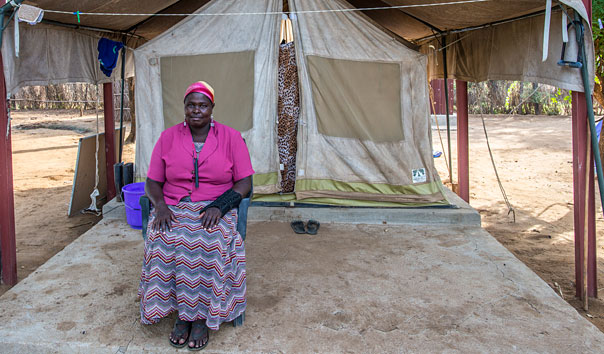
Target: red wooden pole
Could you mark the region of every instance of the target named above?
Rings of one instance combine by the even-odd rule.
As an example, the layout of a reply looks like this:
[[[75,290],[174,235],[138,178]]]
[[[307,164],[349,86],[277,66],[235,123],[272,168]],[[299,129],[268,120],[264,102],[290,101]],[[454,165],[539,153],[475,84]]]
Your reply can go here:
[[[103,83],[104,107],[104,117],[105,139],[106,170],[107,188],[107,201],[113,199],[116,195],[114,179],[114,171],[113,167],[115,163],[115,139],[114,135],[115,130],[113,96],[112,83]]]
[[[589,194],[588,205],[588,213],[589,217],[588,222],[588,243],[586,246],[588,247],[587,262],[587,295],[591,297],[597,297],[597,290],[598,286],[597,281],[597,251],[595,221],[595,193],[594,168],[590,169],[588,196]],[[591,25],[592,8],[592,0],[583,0],[589,18],[588,25]],[[594,152],[592,151],[590,164],[594,167],[593,153],[599,153],[599,151]]]
[[[465,81],[456,80],[457,108],[457,149],[458,159],[458,194],[463,200],[469,203],[470,198],[469,193],[469,140],[468,107],[468,99],[467,82]]]
[[[586,246],[584,241],[585,217],[585,195],[586,154],[589,145],[587,139],[587,124],[586,103],[584,93],[572,91],[572,136],[573,158],[573,193],[574,212],[575,274],[576,296],[581,298],[583,297],[584,271],[584,247]]]
[[[0,265],[1,278],[4,283],[12,286],[17,283],[16,245],[15,234],[14,200],[13,185],[12,158],[12,148],[10,126],[8,119],[7,101],[6,100],[7,95],[3,67],[2,57],[0,52],[0,256],[1,260]]]
[[[587,136],[588,125],[587,110],[584,92],[572,92],[572,121],[573,155],[574,222],[575,246],[575,262],[576,296],[583,297],[583,283],[587,281],[587,296],[597,297],[597,270],[595,222],[595,185],[592,167],[590,171],[587,195],[585,194],[586,168],[588,163],[593,164],[593,158],[586,162],[586,152],[591,146]],[[591,19],[591,0],[582,0]],[[587,250],[587,279],[584,279],[585,269],[585,246]],[[585,215],[587,211],[587,244],[585,244]],[[585,197],[588,198],[588,205],[585,211]]]

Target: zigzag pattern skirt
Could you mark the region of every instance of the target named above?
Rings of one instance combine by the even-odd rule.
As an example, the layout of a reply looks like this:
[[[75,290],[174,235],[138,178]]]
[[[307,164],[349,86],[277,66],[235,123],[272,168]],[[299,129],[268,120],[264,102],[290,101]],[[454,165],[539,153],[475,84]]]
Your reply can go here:
[[[246,307],[246,278],[244,241],[236,229],[237,221],[237,212],[233,209],[225,215],[213,229],[207,231],[201,229],[199,218],[200,210],[210,202],[181,202],[175,206],[169,206],[178,221],[172,223],[172,230],[165,233],[153,232],[150,227],[154,217],[154,212],[150,217],[139,289],[141,320],[142,324],[154,324],[174,311],[178,311],[178,317],[183,320],[190,321],[205,319],[207,327],[216,331],[221,323],[232,321],[244,312]]]

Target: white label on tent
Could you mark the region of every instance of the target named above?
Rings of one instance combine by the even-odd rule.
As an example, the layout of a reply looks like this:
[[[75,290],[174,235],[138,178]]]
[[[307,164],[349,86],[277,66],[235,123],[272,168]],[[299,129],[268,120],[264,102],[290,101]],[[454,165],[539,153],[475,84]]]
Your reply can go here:
[[[280,167],[279,167],[282,172],[284,169],[284,164],[280,164]]]
[[[413,169],[412,172],[412,179],[413,183],[421,183],[426,182],[426,173],[425,168],[420,168],[422,169]]]
[[[304,176],[304,173],[305,175],[304,169],[300,169],[298,172],[298,176]]]

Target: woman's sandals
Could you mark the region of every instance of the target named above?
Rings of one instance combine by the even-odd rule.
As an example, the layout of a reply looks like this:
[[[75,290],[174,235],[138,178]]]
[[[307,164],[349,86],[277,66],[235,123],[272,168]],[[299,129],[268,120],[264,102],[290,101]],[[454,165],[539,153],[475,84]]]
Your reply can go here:
[[[191,322],[185,321],[178,318],[177,319],[174,324],[174,326],[169,338],[170,344],[174,347],[179,348],[183,348],[186,344],[188,340],[191,327]]]
[[[290,223],[290,225],[296,234],[305,234],[316,235],[320,226],[320,222],[310,219],[306,225],[305,225],[303,221],[299,220],[295,220]]]
[[[192,323],[190,332],[189,337],[189,342],[188,349],[194,351],[202,350],[206,347],[209,341],[209,330],[205,323],[205,320],[197,320]]]

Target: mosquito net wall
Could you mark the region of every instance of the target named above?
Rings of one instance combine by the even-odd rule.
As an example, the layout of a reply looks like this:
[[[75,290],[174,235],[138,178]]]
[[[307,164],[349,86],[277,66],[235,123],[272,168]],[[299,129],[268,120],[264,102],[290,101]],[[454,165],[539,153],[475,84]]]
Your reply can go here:
[[[163,130],[184,120],[183,94],[190,83],[201,80],[208,82],[215,90],[215,106],[213,114],[216,120],[240,131],[247,143],[255,171],[254,180],[254,193],[276,193],[279,189],[279,161],[276,140],[276,131],[278,42],[280,14],[262,14],[280,12],[282,4],[279,0],[211,1],[185,20],[151,41],[135,50],[137,123],[136,177],[140,180],[146,177],[153,147]],[[253,15],[211,16],[228,13],[252,13]]]
[[[294,21],[294,36],[299,68],[301,98],[300,123],[298,138],[297,171],[295,191],[296,199],[305,202],[344,205],[371,206],[399,206],[448,204],[443,194],[441,182],[433,164],[426,65],[426,56],[409,49],[371,23],[359,12],[309,12],[299,14]],[[295,11],[348,9],[349,5],[344,1],[292,0],[289,7]]]

